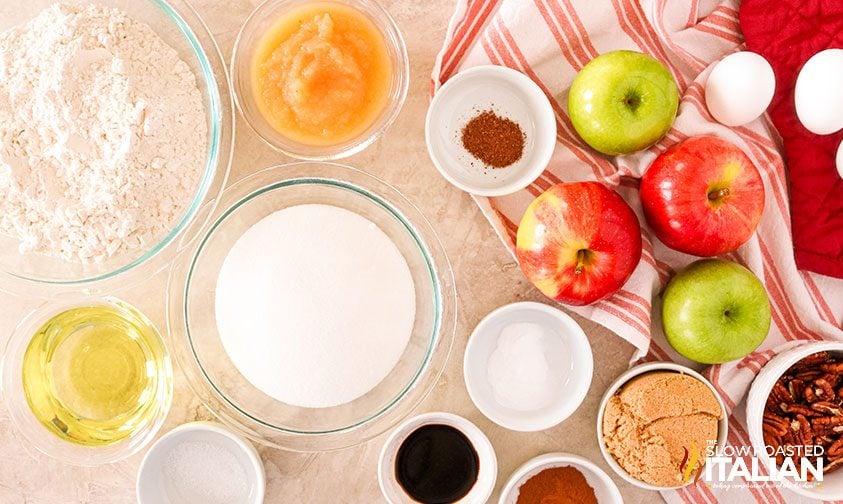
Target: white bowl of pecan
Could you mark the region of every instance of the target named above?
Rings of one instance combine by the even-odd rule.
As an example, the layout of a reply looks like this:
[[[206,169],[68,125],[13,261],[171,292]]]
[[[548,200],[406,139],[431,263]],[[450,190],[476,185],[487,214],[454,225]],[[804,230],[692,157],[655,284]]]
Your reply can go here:
[[[802,473],[802,458],[807,454],[810,467],[818,469],[818,458],[823,458],[822,482],[806,469],[809,482],[786,478],[781,482],[791,490],[801,495],[822,500],[843,500],[843,464],[843,342],[814,342],[800,345],[780,353],[764,366],[752,384],[747,400],[747,422],[750,438],[755,454],[767,466],[774,463],[781,470],[786,458],[791,459],[797,472]]]

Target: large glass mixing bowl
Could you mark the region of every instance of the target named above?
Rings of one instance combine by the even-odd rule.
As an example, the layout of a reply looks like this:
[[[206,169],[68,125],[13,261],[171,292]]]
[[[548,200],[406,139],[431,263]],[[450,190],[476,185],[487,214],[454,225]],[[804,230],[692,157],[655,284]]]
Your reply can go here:
[[[220,420],[252,439],[271,446],[298,451],[326,451],[356,445],[384,432],[403,418],[426,396],[443,371],[454,338],[456,299],[453,276],[445,251],[427,220],[415,206],[393,187],[356,169],[337,164],[304,162],[264,169],[236,183],[224,192],[209,229],[192,253],[182,255],[172,268],[168,292],[168,328],[172,352],[191,387],[201,400]],[[357,399],[342,405],[324,408],[304,408],[280,402],[253,386],[237,369],[225,351],[216,325],[215,302],[216,284],[222,264],[235,242],[254,224],[278,210],[302,204],[326,204],[352,211],[375,223],[395,244],[407,262],[415,285],[416,297],[416,317],[409,341],[398,363],[376,387]]]
[[[112,285],[123,287],[141,281],[169,264],[183,245],[191,240],[191,235],[203,227],[197,220],[208,217],[208,212],[199,213],[218,197],[225,184],[231,162],[234,133],[233,104],[225,65],[215,41],[204,22],[186,0],[95,0],[97,4],[119,8],[136,20],[147,24],[169,45],[174,48],[193,72],[202,95],[208,124],[207,150],[201,178],[185,210],[167,234],[132,252],[117,255],[101,263],[89,264],[33,253],[19,253],[19,240],[0,234],[0,289],[15,292],[42,293],[46,283],[57,289],[77,289],[82,284],[89,288],[95,281],[101,291]],[[25,2],[0,2],[0,31],[24,24],[49,6],[58,2],[54,0],[30,0]]]

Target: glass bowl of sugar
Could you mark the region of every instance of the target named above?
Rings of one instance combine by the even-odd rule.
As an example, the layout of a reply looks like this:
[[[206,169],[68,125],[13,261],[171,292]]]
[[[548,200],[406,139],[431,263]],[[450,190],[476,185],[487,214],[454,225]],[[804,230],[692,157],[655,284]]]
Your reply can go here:
[[[219,419],[249,438],[274,447],[298,451],[329,451],[359,444],[393,427],[424,399],[443,371],[454,338],[456,299],[453,276],[447,256],[430,224],[416,207],[393,187],[356,169],[339,164],[302,162],[264,169],[231,186],[224,193],[203,237],[173,265],[169,279],[167,313],[171,350],[193,391]]]
[[[0,88],[0,196],[0,289],[41,296],[49,285],[54,290],[78,290],[81,286],[102,291],[138,283],[168,266],[184,244],[196,237],[225,184],[231,160],[234,132],[233,105],[225,64],[213,37],[199,15],[186,0],[99,0],[90,3],[33,0],[26,2],[0,2],[0,68],[4,68]]]

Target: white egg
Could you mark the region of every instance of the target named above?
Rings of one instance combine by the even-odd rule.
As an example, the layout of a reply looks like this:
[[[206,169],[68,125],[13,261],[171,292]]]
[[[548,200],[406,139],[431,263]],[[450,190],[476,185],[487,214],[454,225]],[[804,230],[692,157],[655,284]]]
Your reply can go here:
[[[738,126],[746,124],[754,120],[764,113],[771,101],[775,90],[775,76],[772,68],[765,58],[753,52],[745,51],[731,54],[722,59],[711,71],[705,86],[705,99],[708,110],[717,121],[728,126]]]
[[[809,131],[819,135],[831,134],[843,128],[843,49],[827,49],[816,54],[807,61],[800,71],[795,86],[795,105],[798,118]]]
[[[836,159],[836,165],[838,173],[842,179],[843,177],[843,142],[842,140],[837,150]]]

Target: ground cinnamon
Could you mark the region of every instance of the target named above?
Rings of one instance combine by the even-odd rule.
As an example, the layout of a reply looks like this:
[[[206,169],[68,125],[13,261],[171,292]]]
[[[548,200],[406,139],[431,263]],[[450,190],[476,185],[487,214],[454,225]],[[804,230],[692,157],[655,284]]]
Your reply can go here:
[[[566,466],[547,469],[543,470],[526,481],[519,489],[519,493],[516,504],[598,504],[594,489],[589,485],[582,472],[573,467]]]
[[[520,159],[523,153],[525,141],[525,136],[520,126],[510,119],[497,115],[492,109],[481,112],[470,120],[462,129],[462,143],[465,149],[484,164],[493,168],[502,168],[512,165]]]

